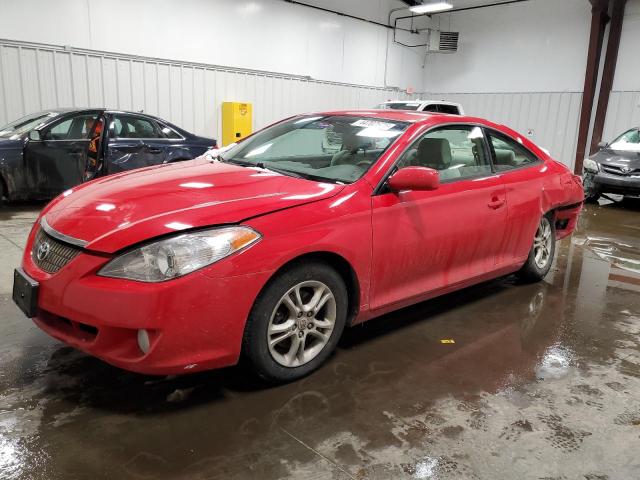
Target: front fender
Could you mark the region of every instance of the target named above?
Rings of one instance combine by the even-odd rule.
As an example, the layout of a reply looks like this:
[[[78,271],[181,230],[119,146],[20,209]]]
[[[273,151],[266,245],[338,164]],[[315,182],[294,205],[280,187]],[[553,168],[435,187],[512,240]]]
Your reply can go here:
[[[5,194],[9,200],[26,198],[27,192],[27,180],[26,171],[23,160],[24,156],[23,149],[10,149],[8,150],[0,150],[0,180],[5,190]]]

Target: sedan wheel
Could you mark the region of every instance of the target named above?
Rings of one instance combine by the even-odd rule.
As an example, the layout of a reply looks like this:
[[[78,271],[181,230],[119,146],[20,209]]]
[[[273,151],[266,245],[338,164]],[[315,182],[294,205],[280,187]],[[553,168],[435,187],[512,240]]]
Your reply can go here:
[[[531,249],[527,260],[523,266],[517,273],[520,278],[526,281],[538,281],[543,279],[549,271],[551,267],[555,253],[555,228],[552,214],[547,214],[541,218],[536,231]]]
[[[335,348],[346,323],[348,299],[345,283],[337,272],[325,264],[306,262],[295,264],[274,278],[257,298],[245,328],[245,336],[243,340],[243,355],[248,358],[259,375],[271,381],[282,382],[294,380],[309,373],[321,365]]]

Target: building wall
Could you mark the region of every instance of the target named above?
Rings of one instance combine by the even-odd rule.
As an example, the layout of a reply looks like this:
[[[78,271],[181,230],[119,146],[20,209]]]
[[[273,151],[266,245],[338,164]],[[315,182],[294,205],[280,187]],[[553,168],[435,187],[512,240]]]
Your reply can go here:
[[[503,123],[525,134],[531,132],[530,138],[565,164],[573,166],[581,97],[584,81],[590,21],[590,3],[586,0],[532,0],[526,2],[497,7],[434,16],[432,26],[460,32],[460,48],[456,54],[431,54],[427,56],[423,89],[436,98],[460,100],[468,113]]]
[[[151,113],[171,121],[192,132],[221,139],[221,106],[223,101],[243,101],[252,103],[254,112],[253,125],[257,129],[290,115],[310,111],[350,108],[368,108],[392,97],[410,97],[388,89],[314,80],[306,77],[267,73],[240,69],[227,69],[204,64],[161,60],[148,57],[113,54],[91,50],[66,50],[60,47],[22,42],[0,41],[0,126],[29,112],[64,106],[83,107],[98,106]]]
[[[387,86],[420,88],[423,76],[422,69],[423,52],[391,45],[387,50],[390,32],[383,27],[279,0],[115,0],[106,2],[99,0],[0,0],[0,38],[58,45],[140,56],[235,67],[310,77],[314,79],[381,87]],[[398,0],[379,0],[317,1],[308,2],[344,11],[386,24],[389,9],[404,5]],[[385,62],[393,65],[385,79]],[[24,12],[32,12],[27,20]]]
[[[621,36],[619,53],[611,96],[609,102],[603,137],[604,141],[610,141],[621,133],[630,128],[640,126],[640,60],[638,54],[640,46],[640,0],[628,0],[625,12]]]

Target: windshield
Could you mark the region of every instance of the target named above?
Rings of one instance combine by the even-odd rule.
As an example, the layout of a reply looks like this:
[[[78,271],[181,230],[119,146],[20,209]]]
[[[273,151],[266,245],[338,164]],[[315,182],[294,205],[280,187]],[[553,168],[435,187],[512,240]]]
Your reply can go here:
[[[379,104],[376,108],[382,109],[405,110],[411,110],[415,111],[419,109],[421,102],[396,102],[392,103],[385,103]]]
[[[33,114],[21,118],[0,128],[0,138],[6,138],[17,139],[23,134],[33,129],[48,119],[59,114],[55,112],[40,112]]]
[[[628,131],[621,135],[617,138],[607,147],[613,150],[640,152],[640,130],[636,129],[633,129]]]
[[[349,183],[356,181],[371,167],[395,139],[408,127],[408,123],[365,117],[342,115],[334,116],[311,116],[293,119],[270,127],[249,138],[221,155],[221,161],[249,166],[256,166],[273,170],[282,173],[322,181]]]

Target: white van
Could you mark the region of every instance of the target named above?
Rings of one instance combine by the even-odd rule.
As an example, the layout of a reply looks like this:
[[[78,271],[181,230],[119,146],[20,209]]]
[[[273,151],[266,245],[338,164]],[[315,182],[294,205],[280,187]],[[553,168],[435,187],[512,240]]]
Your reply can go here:
[[[464,111],[461,104],[452,102],[432,100],[413,100],[403,101],[398,100],[394,101],[389,101],[376,105],[376,109],[387,109],[408,110],[425,112],[440,113],[456,115],[464,115]]]

